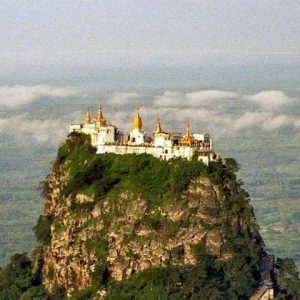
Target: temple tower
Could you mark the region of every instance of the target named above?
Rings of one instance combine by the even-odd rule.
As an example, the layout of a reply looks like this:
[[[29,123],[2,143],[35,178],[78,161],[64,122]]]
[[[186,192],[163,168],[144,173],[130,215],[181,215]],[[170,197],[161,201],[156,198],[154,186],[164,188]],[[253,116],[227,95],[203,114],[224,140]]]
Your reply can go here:
[[[139,113],[139,107],[137,107],[135,112],[132,130],[131,130],[128,144],[135,145],[141,145],[145,143],[145,133],[143,129],[142,128],[142,119]]]

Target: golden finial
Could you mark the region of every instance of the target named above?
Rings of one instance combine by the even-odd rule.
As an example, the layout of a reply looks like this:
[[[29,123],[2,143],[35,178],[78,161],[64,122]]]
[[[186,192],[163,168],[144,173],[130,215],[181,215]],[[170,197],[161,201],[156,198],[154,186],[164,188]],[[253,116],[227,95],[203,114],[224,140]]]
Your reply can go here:
[[[85,117],[85,122],[86,124],[90,124],[91,122],[91,117],[90,112],[88,107],[87,110]]]
[[[190,136],[190,124],[188,121],[186,124],[186,137],[189,138]]]
[[[154,132],[156,134],[158,134],[162,132],[160,120],[159,116],[158,116],[156,124],[156,128]]]
[[[221,156],[217,151],[216,157],[216,161],[220,162],[221,160]]]
[[[105,119],[102,111],[102,106],[99,102],[98,108],[98,112],[96,117],[96,121],[99,122],[103,121]]]
[[[136,113],[134,119],[133,125],[133,129],[141,129],[142,127],[142,120],[139,114],[139,106],[137,106],[136,109]]]

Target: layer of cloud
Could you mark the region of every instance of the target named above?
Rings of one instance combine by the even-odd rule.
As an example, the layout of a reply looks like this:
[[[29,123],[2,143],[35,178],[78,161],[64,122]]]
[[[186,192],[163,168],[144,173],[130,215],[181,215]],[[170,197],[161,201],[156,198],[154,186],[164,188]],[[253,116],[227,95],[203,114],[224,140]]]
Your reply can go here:
[[[177,110],[175,108],[173,112],[163,112],[164,120],[168,126],[168,124],[173,124],[175,129],[184,129],[184,122],[188,120],[191,122],[192,129],[196,131],[211,131],[227,135],[236,132],[242,133],[245,130],[260,130],[268,132],[281,130],[289,128],[294,129],[300,128],[300,119],[284,114],[277,114],[270,112],[247,112],[234,116],[230,114],[225,114],[217,111],[200,108],[185,108],[187,109]]]
[[[184,95],[178,92],[165,91],[162,95],[156,96],[154,101],[154,105],[158,106],[169,107],[173,107],[180,106],[184,105]]]
[[[184,94],[187,99],[190,106],[197,106],[210,103],[211,102],[216,100],[227,99],[234,99],[238,97],[239,96],[237,93],[228,91],[210,90],[203,90],[205,91],[201,91],[190,93]]]
[[[247,129],[252,129],[257,128],[261,129],[265,131],[273,131],[286,128],[291,126],[293,127],[297,127],[297,119],[293,117],[286,115],[281,114],[277,115],[273,113],[269,112],[246,112],[241,116],[237,118],[232,120],[233,125],[233,129],[237,131],[241,131]]]
[[[269,90],[267,91],[263,91],[256,94],[252,95],[245,96],[245,99],[248,100],[253,101],[257,103],[264,109],[272,109],[277,108],[280,106],[286,105],[290,103],[291,99],[283,92],[279,90]]]
[[[30,103],[39,98],[40,97],[53,97],[62,98],[72,96],[78,93],[77,89],[73,87],[58,87],[46,85],[37,85],[31,86],[17,85],[12,86],[0,86],[0,106],[11,108],[17,107],[17,106]]]
[[[24,115],[18,115],[13,117],[4,119],[0,119],[0,134],[3,133],[11,135],[18,139],[30,142],[41,144],[47,143],[52,145],[56,145],[62,141],[66,136],[68,132],[68,124],[60,120],[42,120],[34,119],[36,120],[29,119]]]
[[[203,91],[198,91],[190,93],[183,94],[178,92],[166,91],[161,95],[157,96],[154,100],[154,104],[157,106],[173,107],[178,106],[191,106],[195,107],[209,104],[217,100],[228,99],[233,99],[239,96],[237,93],[229,91],[211,90],[201,90]]]
[[[154,100],[154,105],[164,107],[191,107],[206,106],[213,103],[215,101],[230,99],[236,99],[240,98],[242,102],[243,101],[248,101],[258,104],[261,109],[266,110],[272,110],[284,105],[288,105],[292,101],[283,91],[277,90],[270,90],[262,91],[258,93],[251,95],[242,95],[238,93],[230,91],[212,90],[203,90],[190,93],[183,93],[171,91],[166,91],[161,95],[156,96]]]
[[[133,92],[116,92],[110,97],[109,101],[111,104],[122,105],[126,105],[131,103],[134,101],[136,101],[142,96],[137,93]]]
[[[289,127],[294,129],[300,127],[300,121],[295,117],[285,114],[276,113],[275,109],[281,106],[290,104],[293,99],[289,98],[285,93],[279,90],[266,90],[253,95],[243,95],[235,92],[214,90],[205,90],[196,92],[183,94],[179,92],[174,92],[166,91],[161,95],[154,97],[154,107],[163,115],[167,122],[172,124],[173,120],[180,121],[189,120],[194,123],[196,127],[207,123],[208,130],[215,129],[218,133],[235,132],[240,132],[244,130],[251,129],[267,131],[275,131]],[[258,104],[255,109],[253,106],[249,112],[249,105],[242,105],[233,115],[230,110],[226,110],[227,105],[231,106],[236,103],[236,99],[240,99],[239,104],[250,102]],[[224,106],[215,106],[209,105],[215,101],[222,101],[226,99],[230,101],[223,102]]]
[[[155,129],[157,116],[160,116],[162,129],[168,132],[184,132],[186,121],[191,122],[191,128],[193,132],[216,132],[229,127],[232,119],[230,117],[215,111],[200,107],[195,108],[191,107],[183,108],[179,109],[175,107],[161,107],[150,106],[146,107],[142,107],[140,111],[143,121],[144,127],[150,136]],[[123,112],[121,113],[117,113],[118,118],[114,118],[114,122],[123,119],[124,124],[128,125],[128,114]],[[122,128],[130,129],[132,124],[130,121],[129,126]]]
[[[167,131],[175,132],[183,132],[185,127],[185,122],[189,119],[193,132],[210,132],[215,136],[235,132],[240,133],[246,130],[260,130],[268,132],[289,128],[299,131],[300,125],[300,119],[293,115],[269,109],[268,102],[270,95],[277,96],[277,101],[275,106],[274,102],[272,108],[287,104],[293,100],[280,91],[266,91],[250,96],[244,96],[234,92],[211,90],[188,93],[173,92],[167,91],[160,95],[153,97],[153,102],[147,102],[141,109],[144,127],[150,135],[154,129],[157,116],[160,116],[163,129]],[[84,112],[80,111],[76,111],[68,115],[70,121],[65,121],[53,119],[46,120],[32,119],[27,115],[18,115],[8,118],[0,119],[0,132],[9,134],[19,139],[37,143],[48,143],[55,145],[63,141],[67,134],[68,130],[68,122],[77,120],[79,122],[84,120]],[[108,106],[108,110],[105,116],[121,130],[127,133],[131,129],[134,115],[131,104],[136,104],[135,100],[142,96],[137,93],[115,93],[108,103],[120,104],[120,108],[117,106]],[[241,101],[254,101],[260,104],[249,111],[249,106],[245,105],[241,106],[235,111],[225,108],[230,107],[235,103],[241,103],[236,101],[238,98]],[[223,106],[217,105],[208,105],[213,101],[222,101],[227,98]],[[65,95],[65,93],[56,91],[56,95]]]

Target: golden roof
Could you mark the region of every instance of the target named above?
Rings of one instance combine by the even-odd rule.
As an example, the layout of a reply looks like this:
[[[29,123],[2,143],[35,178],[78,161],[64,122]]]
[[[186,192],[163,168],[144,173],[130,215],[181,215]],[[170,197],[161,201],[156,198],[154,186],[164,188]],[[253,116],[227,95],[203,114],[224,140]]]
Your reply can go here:
[[[85,120],[86,124],[90,124],[91,122],[91,117],[89,109],[88,109],[85,116]]]
[[[190,129],[190,124],[188,121],[186,124],[186,133],[179,141],[180,144],[186,144],[190,145],[196,140],[191,136]]]
[[[95,117],[96,121],[96,122],[100,122],[105,120],[102,110],[102,106],[100,103],[98,107],[98,112],[96,118]]]
[[[134,117],[133,128],[134,129],[141,129],[142,127],[142,120],[139,114],[139,107],[136,108],[136,113]]]
[[[154,132],[156,134],[158,134],[162,132],[161,123],[160,122],[160,118],[158,117],[156,124],[156,128]]]

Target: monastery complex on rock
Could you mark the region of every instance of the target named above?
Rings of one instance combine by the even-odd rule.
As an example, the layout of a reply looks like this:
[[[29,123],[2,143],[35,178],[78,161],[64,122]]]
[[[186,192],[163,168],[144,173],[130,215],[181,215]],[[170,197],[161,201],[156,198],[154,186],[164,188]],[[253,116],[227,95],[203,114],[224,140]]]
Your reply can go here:
[[[85,118],[85,123],[75,124],[70,124],[70,132],[74,132],[83,133],[91,136],[91,140],[92,146],[97,147],[97,154],[109,153],[113,153],[122,155],[127,154],[150,154],[160,159],[167,160],[174,158],[184,158],[189,160],[196,156],[206,164],[211,161],[220,160],[220,156],[214,153],[213,148],[212,141],[209,134],[204,133],[191,133],[189,123],[186,124],[186,129],[185,134],[177,133],[172,133],[163,131],[161,125],[159,117],[156,122],[156,126],[152,137],[146,135],[142,123],[142,119],[139,112],[139,108],[136,109],[133,122],[133,126],[129,134],[125,135],[121,132],[104,117],[101,104],[99,105],[97,115],[93,121],[91,115],[88,109]]]

